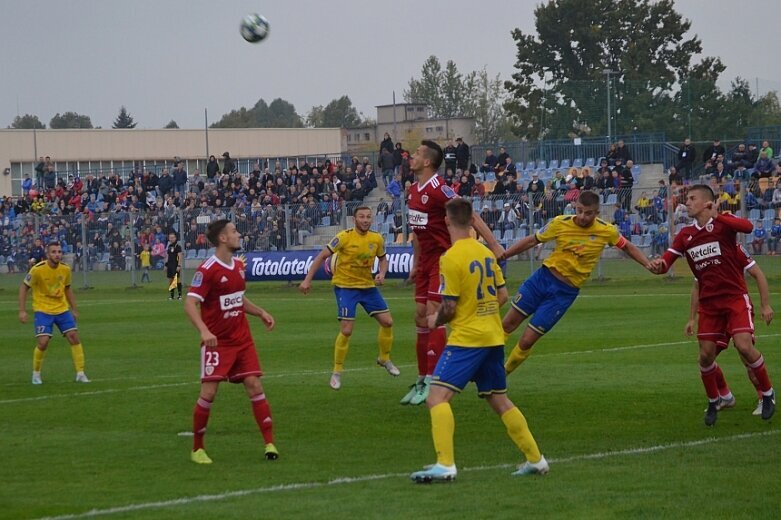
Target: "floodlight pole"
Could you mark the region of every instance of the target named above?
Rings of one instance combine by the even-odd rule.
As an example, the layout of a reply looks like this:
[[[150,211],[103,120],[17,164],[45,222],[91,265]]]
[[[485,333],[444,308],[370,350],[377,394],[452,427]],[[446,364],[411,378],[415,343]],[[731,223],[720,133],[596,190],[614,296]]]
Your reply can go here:
[[[610,76],[614,74],[618,74],[618,71],[614,71],[606,68],[602,71],[606,78],[607,105],[607,133],[608,145],[611,141],[612,128],[611,121],[611,106],[610,83]]]

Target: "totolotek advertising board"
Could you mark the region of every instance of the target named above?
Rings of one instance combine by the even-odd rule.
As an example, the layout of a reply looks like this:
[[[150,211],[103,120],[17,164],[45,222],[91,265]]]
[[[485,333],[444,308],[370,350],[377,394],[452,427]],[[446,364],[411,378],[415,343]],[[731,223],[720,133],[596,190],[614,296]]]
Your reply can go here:
[[[321,250],[301,250],[299,251],[267,252],[255,252],[242,254],[246,259],[245,273],[247,281],[298,281],[304,279],[314,260]],[[386,252],[389,264],[386,278],[392,278],[403,279],[408,277],[412,265],[413,253],[412,247],[387,247]],[[314,278],[316,280],[326,280],[332,278],[322,266],[317,272]],[[373,272],[377,273],[379,261],[375,260]]]

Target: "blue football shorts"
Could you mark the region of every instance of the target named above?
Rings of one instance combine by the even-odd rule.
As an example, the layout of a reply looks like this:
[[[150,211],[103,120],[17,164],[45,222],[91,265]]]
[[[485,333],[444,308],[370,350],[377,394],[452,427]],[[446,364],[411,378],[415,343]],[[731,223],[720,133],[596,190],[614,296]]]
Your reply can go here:
[[[511,303],[514,308],[525,316],[532,316],[528,326],[538,333],[543,335],[552,329],[574,302],[579,293],[579,289],[566,284],[554,276],[547,267],[543,266],[531,275],[519,288]]]
[[[62,334],[77,329],[76,323],[72,314],[69,310],[59,314],[50,314],[36,311],[34,314],[34,327],[36,336],[53,336],[53,326],[56,325]]]
[[[475,381],[479,396],[483,397],[493,394],[506,393],[507,389],[504,365],[504,346],[482,347],[460,347],[447,345],[441,355],[434,372],[431,384],[445,387],[456,392],[461,392],[470,381]]]
[[[334,292],[336,297],[338,314],[336,319],[343,320],[355,320],[357,306],[359,303],[370,316],[389,311],[388,307],[377,287],[359,289],[351,288],[334,287]]]

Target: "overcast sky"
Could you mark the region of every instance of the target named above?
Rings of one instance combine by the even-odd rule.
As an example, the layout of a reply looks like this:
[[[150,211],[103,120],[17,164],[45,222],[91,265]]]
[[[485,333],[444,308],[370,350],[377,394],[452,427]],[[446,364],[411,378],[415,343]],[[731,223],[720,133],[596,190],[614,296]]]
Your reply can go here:
[[[35,113],[46,125],[56,112],[74,111],[90,116],[95,126],[109,127],[123,104],[142,128],[160,128],[173,118],[183,128],[203,127],[203,109],[208,107],[210,123],[239,106],[251,107],[260,97],[269,102],[279,96],[294,104],[300,115],[347,93],[357,108],[367,116],[376,117],[374,106],[391,103],[394,89],[399,102],[410,77],[417,76],[427,56],[436,54],[442,63],[452,58],[462,73],[480,69],[508,78],[513,71],[516,49],[509,31],[517,27],[532,33],[536,0],[402,0],[378,2],[371,0],[290,0],[269,2],[237,0],[0,0],[3,28],[0,32],[0,129],[8,126],[17,114]],[[778,46],[774,43],[781,18],[781,0],[676,0],[676,9],[692,22],[692,31],[701,37],[705,55],[719,56],[727,66],[725,82],[739,75],[750,80],[753,91],[759,79],[759,90],[781,89],[781,67],[777,66]],[[268,41],[255,45],[242,41],[237,28],[244,13],[260,12],[270,20],[272,30]]]

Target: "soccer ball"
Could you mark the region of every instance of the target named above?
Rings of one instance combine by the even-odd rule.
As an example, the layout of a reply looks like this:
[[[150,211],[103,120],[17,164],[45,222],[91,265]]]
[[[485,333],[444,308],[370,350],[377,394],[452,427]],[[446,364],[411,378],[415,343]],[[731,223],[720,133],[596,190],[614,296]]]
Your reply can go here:
[[[240,33],[245,40],[251,43],[258,43],[264,40],[268,35],[270,31],[270,24],[266,18],[258,14],[247,14],[242,20],[240,27]]]

